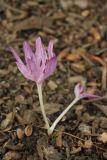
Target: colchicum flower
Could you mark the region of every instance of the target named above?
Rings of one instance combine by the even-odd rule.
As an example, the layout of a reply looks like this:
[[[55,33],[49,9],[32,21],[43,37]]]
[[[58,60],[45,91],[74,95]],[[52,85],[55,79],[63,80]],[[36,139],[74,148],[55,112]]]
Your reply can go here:
[[[79,83],[75,86],[74,91],[75,97],[73,101],[71,102],[67,108],[65,108],[65,109],[53,123],[51,127],[50,128],[50,132],[49,133],[51,134],[56,126],[66,113],[71,109],[73,105],[77,103],[80,99],[86,98],[90,98],[101,99],[101,97],[90,93],[86,91],[85,90],[83,86]]]
[[[34,54],[31,48],[27,42],[24,42],[23,45],[23,49],[25,56],[25,63],[21,60],[16,51],[12,48],[10,48],[11,52],[12,52],[14,57],[15,57],[17,66],[20,71],[24,76],[26,78],[30,80],[35,81],[37,85],[38,93],[41,109],[45,123],[46,123],[46,127],[48,131],[49,134],[50,132],[50,128],[47,116],[46,117],[45,109],[43,103],[42,89],[42,85],[43,81],[51,75],[52,75],[56,68],[56,66],[57,62],[56,57],[53,51],[53,43],[51,40],[49,43],[47,50],[45,48],[42,42],[40,37],[38,38],[37,39],[35,44],[36,50]]]
[[[83,86],[79,83],[75,86],[74,91],[74,92],[76,99],[81,100],[79,99],[86,98],[96,98],[94,99],[98,98],[97,99],[101,98],[101,97],[88,92],[85,90],[84,86]]]
[[[43,45],[40,37],[36,39],[36,51],[34,54],[28,43],[26,42],[23,43],[23,48],[25,56],[25,63],[22,61],[16,52],[12,47],[11,50],[11,51],[16,60],[16,63],[20,71],[26,78],[36,82],[38,91],[39,98],[41,109],[46,126],[47,130],[48,130],[48,134],[52,134],[56,126],[67,112],[71,109],[73,105],[77,103],[80,99],[85,98],[94,98],[99,99],[102,97],[98,96],[97,96],[85,91],[84,87],[80,84],[77,84],[75,87],[74,91],[75,97],[74,99],[57,118],[50,127],[48,120],[48,119],[46,115],[45,110],[43,103],[42,90],[42,84],[45,79],[51,75],[52,75],[56,67],[57,61],[56,62],[56,57],[53,51],[53,42],[51,41],[49,42],[48,49],[46,50]]]
[[[40,36],[39,38],[37,38],[35,46],[36,47],[36,51],[34,54],[29,44],[26,42],[23,43],[23,49],[25,56],[25,65],[22,61],[16,52],[13,48],[10,48],[11,52],[12,52],[14,57],[15,57],[17,66],[20,71],[24,76],[26,78],[36,82],[37,84],[41,84],[46,78],[53,74],[54,71],[56,67],[57,61],[56,62],[56,57],[53,51],[53,43],[51,40],[49,43],[47,51],[42,43]]]

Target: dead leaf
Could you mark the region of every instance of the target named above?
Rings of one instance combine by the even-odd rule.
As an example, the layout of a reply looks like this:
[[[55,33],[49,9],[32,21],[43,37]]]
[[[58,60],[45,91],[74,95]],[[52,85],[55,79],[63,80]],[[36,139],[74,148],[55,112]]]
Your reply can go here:
[[[101,35],[98,30],[97,28],[93,27],[90,29],[90,32],[94,38],[95,42],[97,42],[101,40]]]
[[[73,3],[73,2],[74,1],[70,0],[65,1],[67,0],[61,0],[59,1],[61,8],[65,11],[66,11],[70,8],[72,7]]]
[[[73,76],[68,78],[68,82],[72,84],[78,83],[81,82],[84,86],[86,84],[86,80],[83,76],[77,75],[75,76]]]
[[[66,51],[62,51],[58,54],[57,58],[58,60],[62,60],[62,59],[66,58],[66,57],[68,53]]]
[[[25,97],[21,95],[19,95],[15,97],[16,104],[17,103],[27,104],[24,102],[26,102],[25,99]]]
[[[99,135],[97,139],[102,142],[105,143],[107,142],[107,132],[103,132],[103,133]]]
[[[102,86],[101,85],[101,83],[98,83],[97,81],[97,83],[93,81],[89,82],[88,82],[87,86],[92,87],[93,88],[94,86],[94,88]]]
[[[25,135],[28,137],[32,135],[33,129],[32,125],[27,125],[25,129]]]
[[[48,115],[54,114],[55,113],[59,111],[62,106],[61,104],[55,103],[47,103],[43,106],[45,106],[45,110]]]
[[[56,133],[56,144],[59,148],[60,147],[63,145],[62,135],[64,130],[64,128],[65,127],[61,126]]]
[[[48,140],[46,136],[44,136],[40,137],[37,141],[37,151],[40,158],[40,160],[43,160],[44,158],[44,152],[43,154],[44,146],[45,148],[48,144]]]
[[[79,62],[77,63],[72,63],[71,66],[73,70],[74,71],[78,73],[83,74],[81,73],[85,71],[85,67],[83,63]]]
[[[89,1],[87,0],[76,0],[74,1],[73,1],[75,5],[81,9],[86,9],[88,7],[89,3]]]
[[[19,21],[15,23],[14,24],[12,28],[10,29],[13,30],[15,31],[13,32],[17,32],[23,30],[25,30],[34,29],[32,28],[37,29],[41,29],[43,25],[44,26],[50,27],[52,23],[52,20],[49,16],[46,20],[46,17],[30,16],[30,17],[25,19],[21,21]]]
[[[63,11],[59,10],[55,12],[52,17],[53,20],[61,20],[65,18],[66,16]]]
[[[79,130],[80,130],[82,134],[87,134],[88,135],[89,134],[90,136],[91,132],[91,127],[89,125],[82,123],[81,122],[79,126]]]
[[[92,148],[93,144],[93,141],[92,143],[91,139],[87,140],[86,140],[83,147],[88,149]]]
[[[44,103],[45,110],[47,115],[50,115],[55,113],[59,111],[62,106],[62,104],[56,103],[46,103],[45,105]],[[40,107],[36,107],[35,110],[36,112],[41,113],[41,111]]]
[[[16,132],[17,134],[18,139],[22,139],[24,135],[24,131],[20,128],[18,128]]]
[[[72,150],[70,153],[73,154],[79,153],[81,151],[81,147],[75,148],[74,146]]]
[[[22,156],[21,156],[20,152],[13,151],[9,151],[3,156],[3,160],[17,160],[21,159]]]
[[[23,125],[24,123],[23,118],[17,113],[16,113],[15,117],[18,122],[19,123]],[[25,124],[26,124],[26,123],[25,122]]]
[[[5,69],[0,69],[0,74],[1,76],[5,76],[5,75],[9,74],[10,71]]]
[[[59,59],[57,60],[65,59],[71,61],[75,61],[80,60],[81,56],[80,58],[80,54],[77,53],[79,53],[79,49],[72,51],[72,53],[69,53],[69,51],[67,47],[66,49],[62,51],[59,53],[57,58]]]
[[[107,106],[102,104],[95,103],[95,106],[99,109],[100,109],[102,113],[106,116],[107,116]]]
[[[48,87],[52,90],[56,90],[58,86],[57,85],[54,81],[50,80],[48,83]]]
[[[75,53],[71,53],[67,55],[66,58],[67,60],[72,61],[76,61],[80,60],[80,55]]]
[[[50,147],[44,147],[44,153],[46,160],[62,160],[62,156],[60,152],[57,152],[59,151],[52,146],[48,146]]]
[[[84,17],[85,17],[89,16],[90,12],[89,10],[86,10],[82,11],[81,15]]]
[[[1,122],[1,130],[6,130],[8,126],[9,127],[10,126],[14,118],[14,114],[15,113],[11,112],[7,114],[5,119]]]
[[[19,144],[14,144],[14,143],[10,138],[8,141],[4,143],[3,147],[9,149],[10,150],[17,151],[21,151],[24,145],[25,144],[17,143]]]
[[[17,32],[22,30],[26,30],[34,28],[38,29],[39,28],[40,29],[42,25],[42,21],[39,17],[33,16],[29,17],[31,18],[27,18],[19,22],[14,23],[14,27],[12,27],[12,28],[9,29],[13,30],[13,28],[14,28],[14,32]]]
[[[43,160],[43,152],[42,145],[38,143],[37,144],[37,151],[40,158],[40,160]]]
[[[107,129],[107,118],[103,117],[100,117],[100,127],[106,129]]]
[[[90,55],[91,61],[92,59],[95,63],[96,62],[101,65],[105,67],[106,67],[106,64],[102,58],[98,56],[92,55]]]
[[[26,124],[30,124],[35,122],[36,120],[37,115],[36,117],[36,111],[28,109],[27,108],[24,112],[22,119],[23,119],[23,123]],[[36,106],[35,108],[37,108]],[[40,108],[40,107],[39,106],[39,108]]]

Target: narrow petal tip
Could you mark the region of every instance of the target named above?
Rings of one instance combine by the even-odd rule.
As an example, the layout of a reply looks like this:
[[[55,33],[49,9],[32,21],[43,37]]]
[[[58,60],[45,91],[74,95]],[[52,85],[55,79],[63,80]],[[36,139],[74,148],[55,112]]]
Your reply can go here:
[[[15,50],[14,48],[10,47],[10,50],[17,62],[21,63],[22,62],[19,56]]]
[[[51,39],[48,46],[48,54],[49,58],[51,58],[56,55],[55,54],[53,51],[53,47],[54,43]]]
[[[40,38],[39,36],[36,40],[36,44],[39,44],[39,46],[42,42],[41,36]]]
[[[79,83],[75,86],[74,91],[76,97],[77,97],[84,91],[84,87]]]
[[[24,53],[26,57],[27,58],[31,59],[32,57],[32,50],[29,44],[27,43],[29,42],[24,41],[23,43],[23,47]]]

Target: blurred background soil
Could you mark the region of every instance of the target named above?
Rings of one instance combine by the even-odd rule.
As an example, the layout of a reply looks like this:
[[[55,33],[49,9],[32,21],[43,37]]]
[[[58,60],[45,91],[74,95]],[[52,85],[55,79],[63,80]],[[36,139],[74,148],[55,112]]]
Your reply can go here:
[[[17,0],[0,0],[0,123],[0,159],[3,160],[78,160],[107,160],[107,1],[105,0],[25,0],[21,1]],[[51,38],[54,42],[54,50],[57,56],[58,62],[57,68],[54,74],[44,82],[43,88],[44,102],[47,114],[51,123],[55,120],[60,113],[67,107],[74,97],[74,86],[80,81],[87,89],[96,94],[102,96],[102,99],[98,101],[90,99],[82,100],[71,109],[57,126],[55,132],[50,136],[47,135],[40,110],[36,86],[34,82],[25,79],[18,70],[13,57],[9,50],[10,46],[14,47],[22,58],[24,58],[22,46],[24,40],[28,41],[35,51],[34,43],[35,45],[35,40],[38,36],[42,37],[43,42],[47,45]]]

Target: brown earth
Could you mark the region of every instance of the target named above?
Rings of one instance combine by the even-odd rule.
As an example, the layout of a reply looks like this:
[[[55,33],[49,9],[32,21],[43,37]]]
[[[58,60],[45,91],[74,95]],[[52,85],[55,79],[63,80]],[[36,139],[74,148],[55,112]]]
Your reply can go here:
[[[16,0],[1,0],[0,3],[0,123],[0,159],[3,160],[107,160],[107,1],[105,0],[35,0],[37,1],[29,0],[18,1]],[[36,84],[31,81],[27,81],[18,70],[13,57],[9,50],[9,46],[15,47],[21,56],[23,57],[22,47],[22,43],[25,39],[33,46],[35,39],[40,35],[46,45],[50,39],[53,39],[55,43],[55,52],[58,58],[58,63],[56,71],[53,76],[52,76],[44,82],[43,90],[44,100],[46,111],[51,124],[63,110],[74,99],[74,92],[73,92],[75,84],[81,81],[87,88],[92,90],[96,94],[102,96],[102,100],[97,101],[90,99],[86,99],[82,100],[71,109],[57,126],[54,132],[51,136],[48,136],[44,124],[40,110]]]

